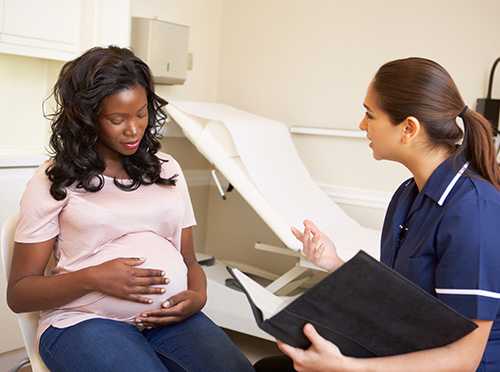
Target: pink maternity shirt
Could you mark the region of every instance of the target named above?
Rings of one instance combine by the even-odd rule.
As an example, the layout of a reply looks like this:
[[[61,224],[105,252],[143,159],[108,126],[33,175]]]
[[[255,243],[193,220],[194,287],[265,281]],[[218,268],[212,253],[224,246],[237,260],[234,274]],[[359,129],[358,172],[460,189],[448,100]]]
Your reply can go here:
[[[105,177],[104,187],[98,192],[88,192],[73,186],[68,188],[66,198],[57,202],[51,195],[49,189],[51,184],[45,173],[48,164],[42,165],[29,182],[21,200],[20,220],[17,227],[15,241],[23,243],[43,242],[57,236],[54,254],[57,265],[46,275],[57,275],[95,265],[120,257],[145,257],[145,262],[138,267],[162,269],[170,280],[169,284],[161,286],[166,290],[164,294],[150,295],[153,304],[142,304],[111,297],[98,292],[93,292],[57,308],[41,312],[38,331],[38,337],[51,325],[58,328],[64,328],[92,318],[104,318],[130,322],[143,311],[158,309],[167,298],[187,288],[187,270],[180,252],[181,230],[196,224],[186,182],[179,165],[172,156],[159,153],[158,157],[169,161],[162,164],[162,177],[167,178],[178,173],[176,186],[159,185],[155,184],[140,187],[134,191],[128,192],[119,189],[110,177]]]

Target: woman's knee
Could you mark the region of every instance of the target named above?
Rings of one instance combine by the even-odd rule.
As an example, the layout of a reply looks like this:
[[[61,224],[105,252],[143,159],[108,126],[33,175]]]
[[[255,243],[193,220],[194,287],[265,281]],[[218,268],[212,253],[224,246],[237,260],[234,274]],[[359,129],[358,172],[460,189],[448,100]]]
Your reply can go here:
[[[248,360],[222,329],[210,320],[207,316],[200,312],[180,323],[176,325],[175,335],[171,333],[158,343],[158,352],[163,354],[166,358],[172,358],[181,364],[189,366],[189,369],[195,371],[214,371],[221,372],[226,371],[230,372],[235,371],[244,372],[249,371],[253,371],[253,368]],[[172,342],[168,341],[175,339],[175,347],[172,346]],[[171,331],[167,329],[163,332],[168,333]]]

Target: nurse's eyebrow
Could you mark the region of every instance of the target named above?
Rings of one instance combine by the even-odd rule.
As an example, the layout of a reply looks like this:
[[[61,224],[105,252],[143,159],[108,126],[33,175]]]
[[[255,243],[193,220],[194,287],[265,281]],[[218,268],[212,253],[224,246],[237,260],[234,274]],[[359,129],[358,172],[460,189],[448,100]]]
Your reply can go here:
[[[372,112],[372,111],[364,102],[363,105],[365,108],[367,110]]]

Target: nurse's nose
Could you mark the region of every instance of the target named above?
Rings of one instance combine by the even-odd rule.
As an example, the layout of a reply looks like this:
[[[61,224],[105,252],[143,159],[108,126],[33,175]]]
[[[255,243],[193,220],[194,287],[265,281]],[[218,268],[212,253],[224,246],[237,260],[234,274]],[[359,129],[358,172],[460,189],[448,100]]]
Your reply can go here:
[[[359,129],[363,131],[367,131],[367,124],[365,119],[363,118],[360,123],[358,127],[359,127]]]

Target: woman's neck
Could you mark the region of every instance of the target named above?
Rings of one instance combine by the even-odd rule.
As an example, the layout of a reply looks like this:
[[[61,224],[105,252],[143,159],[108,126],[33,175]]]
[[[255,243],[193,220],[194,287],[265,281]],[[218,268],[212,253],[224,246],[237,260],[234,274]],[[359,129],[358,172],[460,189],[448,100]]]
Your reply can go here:
[[[415,182],[418,188],[419,192],[422,191],[429,178],[438,166],[444,161],[450,157],[451,153],[446,149],[438,149],[434,150],[421,152],[417,157],[413,156],[403,162],[403,166],[404,164],[414,176]]]
[[[104,161],[105,165],[104,175],[115,178],[128,178],[122,164],[122,156],[115,151],[102,144],[98,143],[97,150],[102,160]]]

